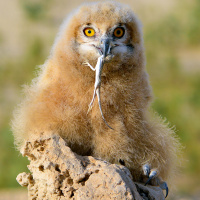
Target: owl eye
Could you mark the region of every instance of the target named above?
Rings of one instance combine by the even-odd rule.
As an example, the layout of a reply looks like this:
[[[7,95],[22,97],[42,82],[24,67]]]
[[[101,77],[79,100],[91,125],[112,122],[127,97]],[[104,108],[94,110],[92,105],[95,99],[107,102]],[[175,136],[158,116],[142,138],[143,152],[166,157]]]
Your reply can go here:
[[[113,35],[118,38],[124,37],[123,36],[125,32],[124,28],[120,27],[119,27],[115,29]]]
[[[86,28],[83,30],[84,34],[88,37],[91,37],[95,35],[95,30],[92,28]]]

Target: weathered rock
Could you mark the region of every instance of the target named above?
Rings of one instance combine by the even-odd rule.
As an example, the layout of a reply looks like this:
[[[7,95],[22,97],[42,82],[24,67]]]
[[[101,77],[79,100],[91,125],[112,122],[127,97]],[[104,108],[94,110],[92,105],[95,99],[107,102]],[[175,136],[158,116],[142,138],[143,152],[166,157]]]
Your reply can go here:
[[[66,144],[64,140],[58,136],[53,136],[45,138],[33,139],[33,141],[27,141],[23,149],[22,154],[30,159],[30,164],[28,167],[32,174],[23,172],[16,177],[20,185],[28,187],[28,195],[29,199],[40,200],[62,200],[66,199],[89,200],[109,199],[122,200],[128,200],[137,199],[135,200],[150,199],[163,200],[164,198],[162,191],[159,187],[146,186],[132,181],[130,172],[126,167],[119,165],[109,163],[105,161],[88,156],[80,156],[73,152],[71,150]]]

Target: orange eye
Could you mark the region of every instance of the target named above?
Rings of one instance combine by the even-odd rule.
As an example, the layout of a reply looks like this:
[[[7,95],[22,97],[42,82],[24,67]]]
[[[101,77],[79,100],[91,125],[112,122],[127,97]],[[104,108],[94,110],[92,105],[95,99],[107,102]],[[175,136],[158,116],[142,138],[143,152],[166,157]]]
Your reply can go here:
[[[95,35],[95,32],[93,28],[86,28],[83,30],[84,34],[88,37],[91,37]]]
[[[125,32],[124,28],[120,27],[119,27],[115,29],[113,34],[114,34],[115,37],[120,38],[123,36]]]

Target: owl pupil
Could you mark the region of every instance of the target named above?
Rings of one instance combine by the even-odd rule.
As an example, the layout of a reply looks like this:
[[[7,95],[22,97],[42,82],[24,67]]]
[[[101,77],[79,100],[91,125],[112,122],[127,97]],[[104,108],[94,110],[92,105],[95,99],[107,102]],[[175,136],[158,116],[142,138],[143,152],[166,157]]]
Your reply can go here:
[[[91,30],[88,30],[88,33],[91,34]]]
[[[121,32],[119,29],[117,32],[118,36]]]

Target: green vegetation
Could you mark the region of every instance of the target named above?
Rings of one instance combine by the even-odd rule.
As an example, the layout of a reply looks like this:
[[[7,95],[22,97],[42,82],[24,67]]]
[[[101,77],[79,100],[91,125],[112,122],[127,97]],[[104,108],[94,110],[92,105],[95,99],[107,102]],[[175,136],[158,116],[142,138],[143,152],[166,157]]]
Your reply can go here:
[[[191,188],[195,189],[200,182],[197,177],[200,177],[200,125],[199,121],[200,111],[200,62],[194,72],[193,66],[193,62],[184,68],[182,60],[186,59],[179,53],[185,50],[187,57],[187,52],[200,51],[200,25],[199,21],[200,17],[200,0],[193,0],[188,3],[185,1],[181,1],[181,6],[176,12],[162,18],[156,23],[151,23],[144,27],[144,36],[147,59],[147,69],[150,75],[150,80],[155,96],[155,100],[152,106],[160,115],[168,120],[172,126],[176,126],[177,133],[184,147],[183,152],[183,156],[186,161],[182,164],[186,166],[183,172],[194,180],[190,185],[186,183],[188,189],[185,193],[192,191]],[[42,64],[46,57],[48,52],[44,53],[44,49],[48,46],[43,42],[43,37],[35,36],[26,39],[28,42],[26,51],[21,58],[17,60],[7,59],[0,67],[0,85],[4,88],[0,90],[0,169],[0,188],[5,187],[15,187],[19,185],[15,180],[16,176],[19,172],[26,171],[27,159],[22,157],[20,153],[15,151],[13,143],[13,138],[10,130],[9,123],[12,111],[18,100],[22,84],[29,83],[34,76],[34,70],[35,66]],[[47,3],[42,4],[38,7],[37,5],[25,5],[25,1],[21,1],[25,12],[29,13],[30,23],[35,19],[42,18],[44,10]],[[7,96],[11,94],[15,96],[11,101],[7,100]],[[5,167],[9,174],[4,173]]]
[[[51,0],[35,1],[34,2],[30,0],[21,0],[21,4],[26,15],[29,19],[34,21],[39,20],[40,20],[45,17],[45,11],[47,10],[48,6],[51,2]]]
[[[200,58],[197,62],[198,64],[193,72],[189,67],[193,68],[193,62],[189,63],[186,71],[182,65],[181,59],[185,59],[178,54],[184,49],[189,55],[190,50],[196,49],[200,55],[200,50],[199,46],[200,42],[200,25],[198,21],[200,14],[200,0],[195,0],[188,10],[188,5],[182,8],[181,12],[176,13],[160,20],[158,24],[147,26],[145,32],[145,38],[147,61],[147,67],[155,96],[155,100],[153,104],[153,107],[160,115],[168,120],[172,126],[175,125],[177,131],[176,131],[184,147],[183,152],[184,162],[181,164],[186,166],[183,170],[194,182],[190,185],[186,184],[188,187],[186,193],[189,193],[200,184],[200,181],[195,177],[200,177],[200,125],[199,121],[200,113]]]
[[[30,42],[30,46],[28,48],[27,52],[24,57],[24,58],[17,61],[8,60],[6,64],[0,67],[0,85],[2,86],[3,90],[0,91],[0,101],[2,112],[4,118],[0,122],[0,166],[0,172],[8,171],[10,173],[1,173],[0,178],[0,188],[15,187],[19,185],[16,181],[16,175],[23,171],[28,171],[27,166],[28,162],[26,158],[23,158],[21,154],[15,150],[13,137],[11,132],[9,122],[10,124],[10,119],[12,111],[15,105],[18,98],[13,102],[11,101],[6,101],[6,97],[10,92],[14,92],[16,96],[20,96],[21,85],[26,83],[30,83],[31,80],[34,76],[34,69],[37,64],[43,62],[45,58],[42,54],[43,45],[39,38],[35,38],[34,42]]]

